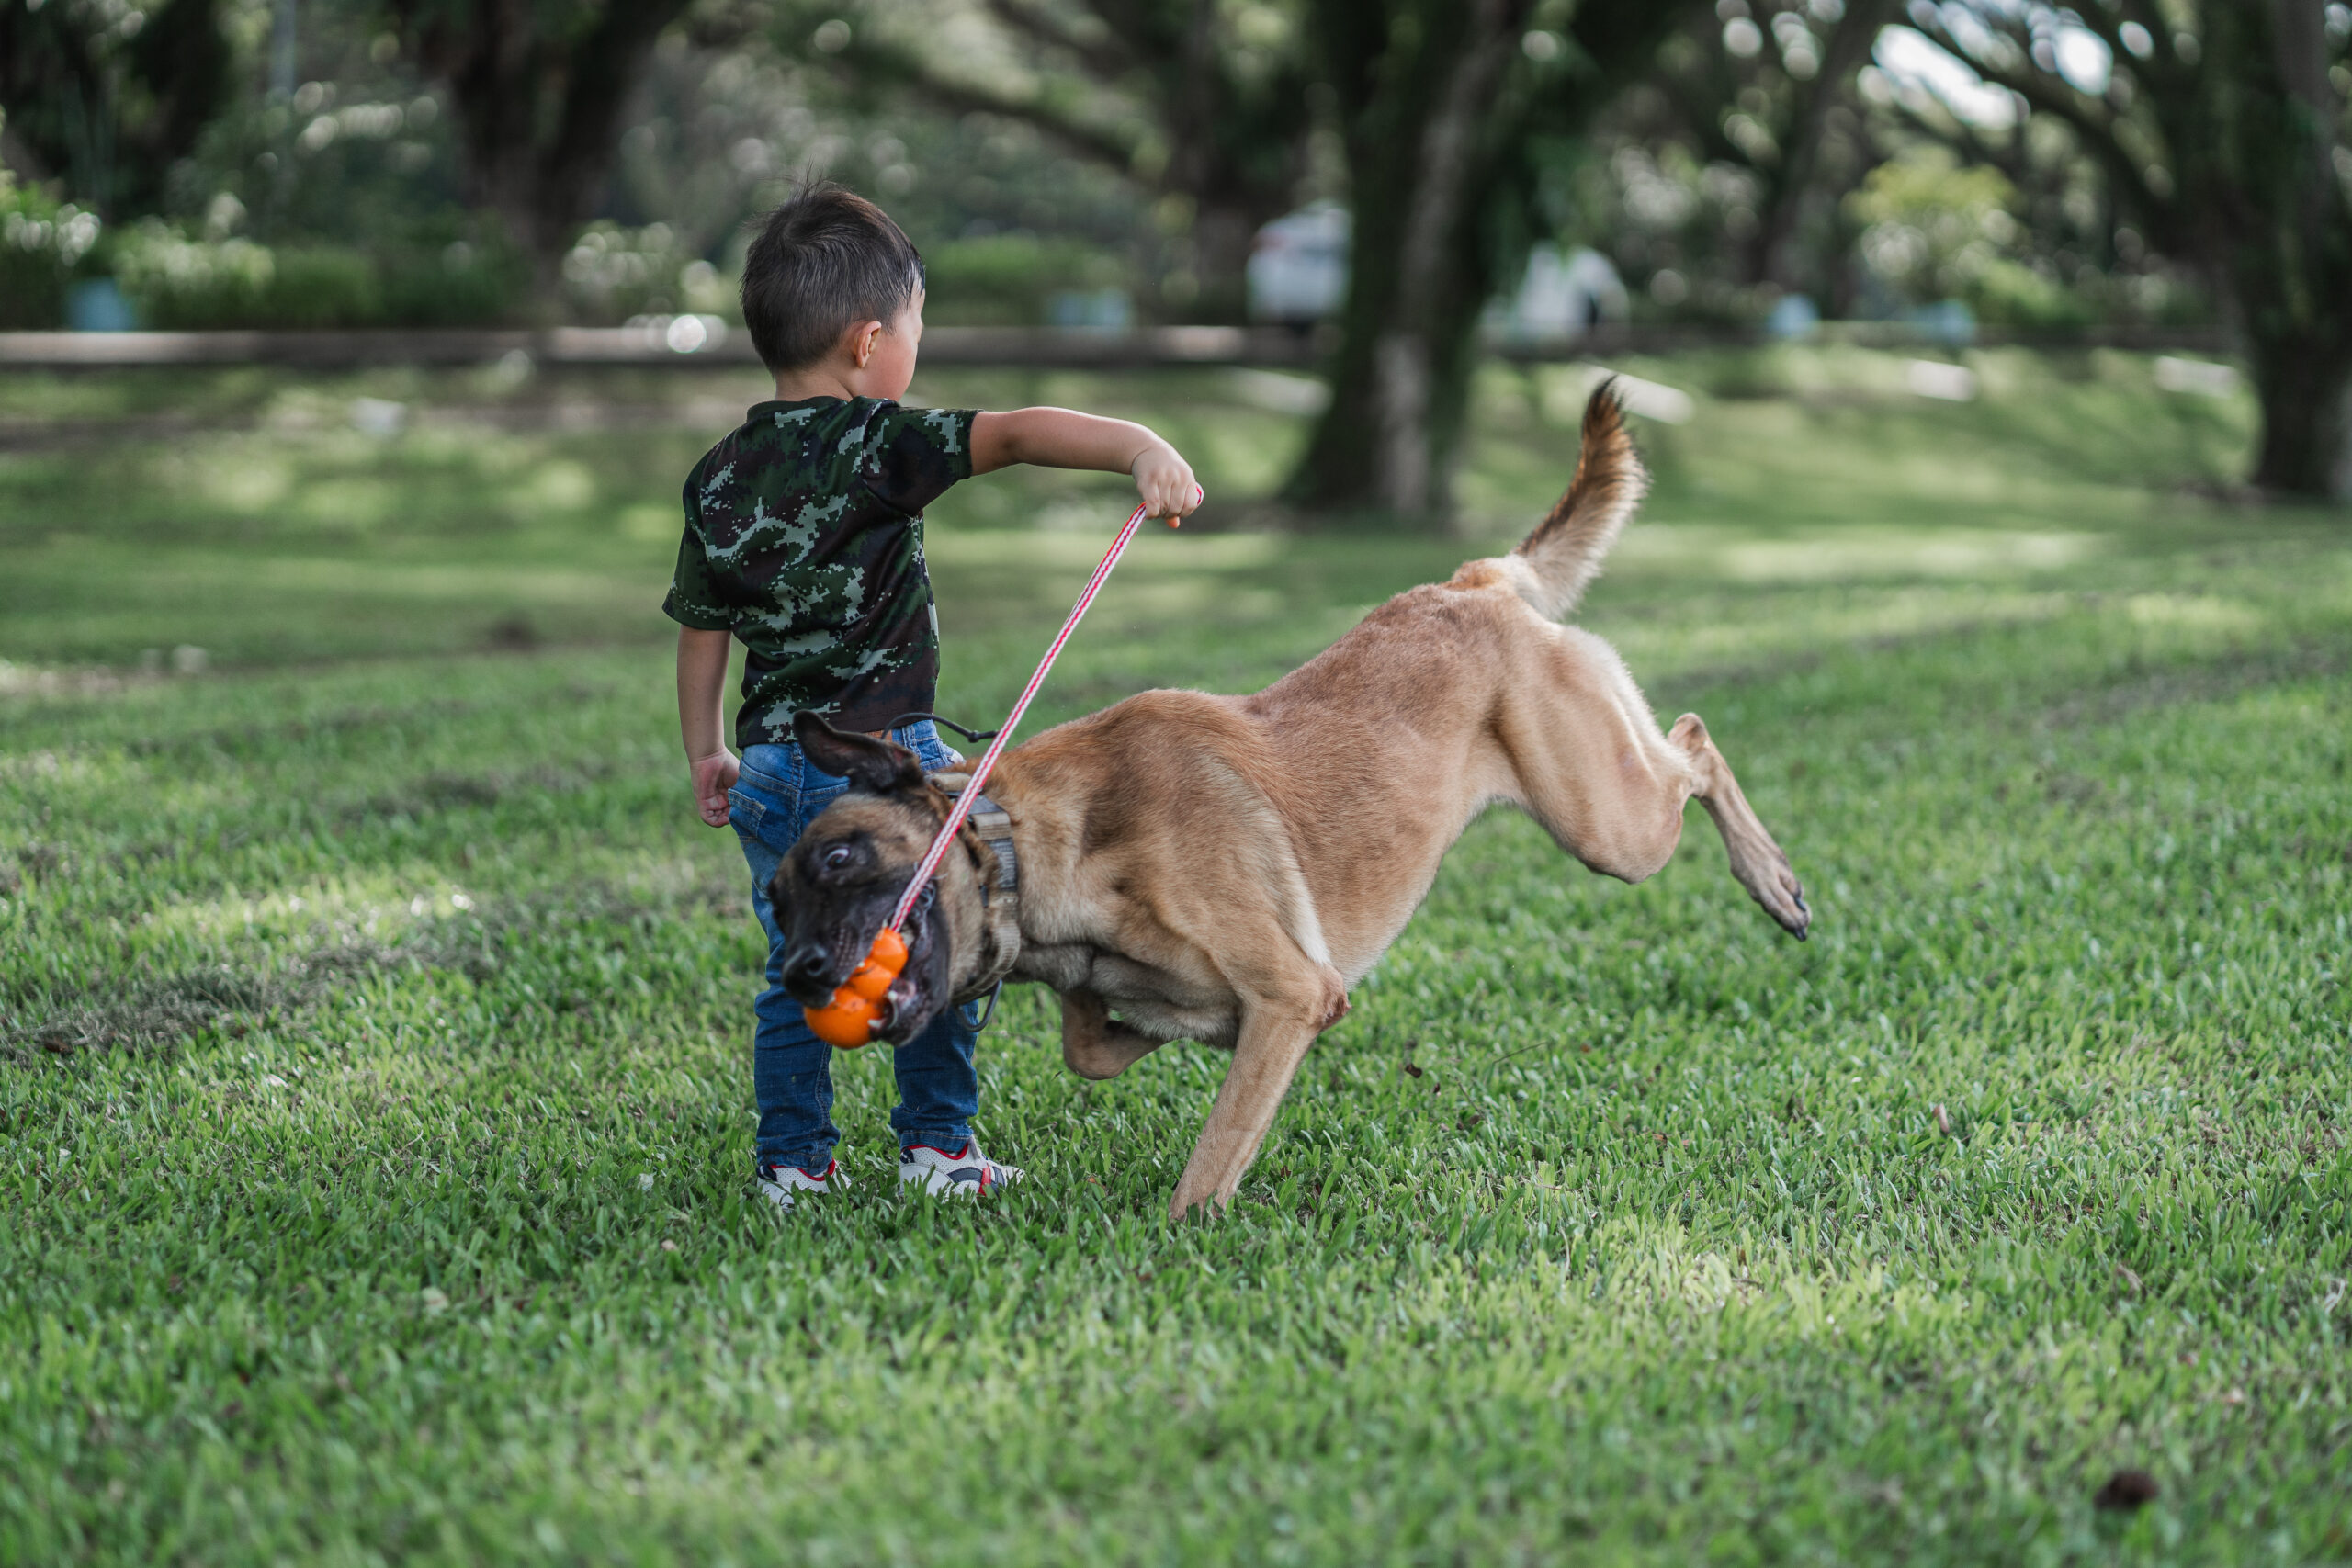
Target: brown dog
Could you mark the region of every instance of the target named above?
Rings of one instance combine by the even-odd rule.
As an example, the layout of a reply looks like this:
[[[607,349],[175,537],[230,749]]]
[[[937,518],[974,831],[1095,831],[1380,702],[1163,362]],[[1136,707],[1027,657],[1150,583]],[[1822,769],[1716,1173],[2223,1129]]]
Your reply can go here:
[[[1663,867],[1679,843],[1685,803],[1695,795],[1714,818],[1738,881],[1784,929],[1802,939],[1811,918],[1797,880],[1696,716],[1685,715],[1663,736],[1620,658],[1600,637],[1553,620],[1574,605],[1647,485],[1607,388],[1588,402],[1577,477],[1556,508],[1511,555],[1467,563],[1446,584],[1413,588],[1380,607],[1318,657],[1254,696],[1149,691],[1007,750],[987,788],[1008,815],[1020,868],[1016,917],[994,859],[970,832],[908,925],[909,964],[888,998],[885,1037],[903,1043],[947,1005],[1004,977],[1042,982],[1060,994],[1065,1063],[1084,1077],[1107,1079],[1167,1041],[1186,1037],[1233,1049],[1234,1059],[1170,1202],[1170,1214],[1230,1202],[1311,1043],[1348,1010],[1347,987],[1372,968],[1429,891],[1442,855],[1476,817],[1498,801],[1524,808],[1588,868],[1634,883]],[[778,870],[771,893],[787,934],[786,985],[800,1000],[820,1006],[858,963],[946,813],[956,779],[927,780],[909,751],[799,715],[796,729],[811,763],[855,786],[811,824]]]

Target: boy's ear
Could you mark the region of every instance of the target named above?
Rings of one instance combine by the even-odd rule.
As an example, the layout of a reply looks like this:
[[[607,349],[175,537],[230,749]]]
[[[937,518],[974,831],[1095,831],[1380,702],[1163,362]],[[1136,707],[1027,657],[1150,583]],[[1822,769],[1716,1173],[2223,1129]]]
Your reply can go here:
[[[840,731],[814,711],[802,710],[794,714],[793,730],[809,762],[822,773],[847,778],[854,788],[877,794],[923,786],[923,772],[914,753],[899,744],[862,734]]]
[[[868,365],[880,333],[886,329],[885,324],[878,321],[868,321],[851,327],[845,335],[845,344],[850,357],[857,368],[862,370]]]

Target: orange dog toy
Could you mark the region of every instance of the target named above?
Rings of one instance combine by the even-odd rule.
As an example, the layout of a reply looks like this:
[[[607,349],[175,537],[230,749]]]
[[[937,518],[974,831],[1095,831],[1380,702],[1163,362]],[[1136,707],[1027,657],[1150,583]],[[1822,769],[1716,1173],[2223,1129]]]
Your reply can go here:
[[[879,1021],[882,1002],[889,988],[902,972],[909,954],[899,932],[887,927],[878,932],[865,962],[834,994],[829,1006],[803,1010],[809,1029],[821,1040],[834,1047],[854,1049],[868,1043]]]

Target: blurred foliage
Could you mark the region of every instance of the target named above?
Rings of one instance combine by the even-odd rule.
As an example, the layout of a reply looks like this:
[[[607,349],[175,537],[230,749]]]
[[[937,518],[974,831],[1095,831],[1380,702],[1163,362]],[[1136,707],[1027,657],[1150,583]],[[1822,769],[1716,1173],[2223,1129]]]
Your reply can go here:
[[[284,91],[272,90],[272,0],[0,0],[0,95],[21,223],[6,244],[6,321],[62,322],[67,281],[42,250],[51,211],[104,212],[107,238],[78,260],[85,275],[123,265],[125,288],[151,321],[382,324],[568,319],[594,323],[684,309],[728,315],[748,222],[808,175],[835,177],[885,203],[932,261],[933,321],[1035,324],[1062,289],[1124,289],[1146,320],[1236,317],[1240,262],[1264,218],[1351,186],[1340,79],[1296,0],[699,0],[639,54],[620,51],[635,82],[606,147],[611,168],[535,282],[528,265],[543,218],[501,204],[480,180],[486,110],[459,93],[454,49],[496,19],[469,1],[305,0]],[[1828,316],[1891,316],[1944,297],[1966,300],[1987,324],[2031,331],[2211,320],[2211,270],[2188,265],[2139,174],[2119,171],[2096,134],[2103,114],[2156,148],[2163,138],[2133,74],[2188,66],[2135,58],[2115,16],[2091,18],[2121,49],[2105,100],[2069,87],[2009,127],[1963,118],[1886,53],[1882,24],[1924,28],[1984,71],[2057,83],[2033,51],[2074,24],[2032,7],[1989,31],[1968,6],[1914,17],[1889,0],[1723,0],[1690,8],[1644,71],[1600,85],[1570,23],[1530,10],[1517,73],[1551,76],[1553,95],[1609,98],[1590,125],[1528,121],[1476,241],[1499,288],[1533,238],[1589,243],[1613,259],[1644,320],[1753,324],[1783,291],[1811,294]],[[529,24],[542,67],[607,10],[566,0]],[[1999,183],[1959,177],[1936,146]]]
[[[681,234],[661,221],[634,229],[601,220],[588,227],[567,254],[562,267],[565,299],[575,320],[608,324],[644,314],[710,313],[740,320],[740,302],[735,291],[710,263],[695,255]]]
[[[664,35],[646,65],[599,217],[565,247],[549,299],[569,319],[595,324],[681,309],[731,317],[746,222],[810,175],[837,176],[885,202],[936,264],[933,319],[1035,324],[1055,288],[1114,286],[1154,298],[1170,256],[1150,206],[1129,179],[1069,152],[1019,118],[873,99],[743,27],[744,7],[709,7]],[[84,270],[120,269],[126,292],[147,324],[182,326],[465,324],[523,321],[540,299],[511,224],[467,206],[460,116],[372,5],[324,0],[301,7],[294,90],[274,96],[267,87],[270,7],[266,0],[234,0],[221,13],[235,90],[188,153],[164,169],[142,214],[157,221],[115,225]],[[60,197],[54,180],[10,198],[29,205],[6,256],[9,323],[50,328],[63,322],[64,280],[28,258]]]
[[[175,164],[188,154],[232,92],[232,48],[221,24],[222,0],[164,0],[145,6],[130,0],[0,0],[0,109],[5,109],[13,153],[73,200],[113,219],[153,209]]]
[[[18,186],[5,167],[0,167],[0,331],[55,327],[63,321],[67,288],[77,266],[96,244],[104,229],[96,215],[70,203],[60,203],[41,190]]]
[[[1759,186],[1750,171],[1724,162],[1709,162],[1679,140],[1646,140],[1612,130],[1593,139],[1553,144],[1545,153],[1549,204],[1562,231],[1610,256],[1632,288],[1636,319],[1743,322],[1756,318],[1767,308],[1760,290],[1745,278],[1729,244],[1735,235],[1753,226]]]
[[[828,70],[809,65],[760,33],[713,44],[682,28],[657,46],[643,89],[644,112],[623,136],[608,205],[616,226],[644,231],[662,224],[681,254],[705,262],[721,280],[739,273],[750,219],[783,199],[802,178],[824,174],[881,201],[921,248],[933,269],[932,321],[975,320],[1032,323],[1042,320],[1042,290],[1030,280],[993,273],[978,282],[1015,286],[1003,298],[966,299],[952,261],[942,283],[942,251],[960,241],[1005,236],[1062,254],[1083,250],[1087,275],[1141,292],[1156,279],[1161,247],[1148,209],[1134,186],[1107,168],[1073,157],[1023,121],[976,111],[956,114],[920,104],[866,103]],[[733,301],[692,308],[733,313]],[[580,309],[580,292],[567,282],[567,294]]]
[[[1844,263],[1853,237],[1839,203],[1881,155],[1854,93],[1857,75],[1893,0],[1736,0],[1716,8],[1695,10],[1661,48],[1650,76],[1621,96],[1591,139],[1547,148],[1554,223],[1613,255],[1625,276],[1648,289],[1645,310],[1734,321],[1759,316],[1780,291],[1805,292],[1834,311],[1849,302],[1854,288]]]
[[[206,215],[223,194],[236,201],[254,236],[272,242],[331,239],[365,247],[397,246],[471,236],[484,225],[467,220],[456,175],[457,155],[441,100],[419,80],[373,64],[359,48],[348,79],[304,81],[286,100],[245,102],[216,126],[161,215],[185,219]]]
[[[114,246],[116,277],[146,322],[162,330],[200,326],[246,326],[255,321],[277,288],[277,259],[271,251],[246,239],[232,238],[217,242],[190,241],[152,220]]]
[[[1860,254],[1871,272],[1913,306],[1948,299],[1965,299],[1982,319],[1993,324],[2046,328],[2080,326],[2087,314],[2078,298],[2017,258],[2030,236],[2012,211],[2018,194],[1998,169],[1983,166],[1962,168],[1942,150],[1930,148],[1879,164],[1846,205],[1860,227]]]
[[[1244,269],[1257,229],[1311,196],[1336,192],[1337,150],[1325,146],[1318,178],[1316,133],[1329,141],[1332,90],[1317,67],[1304,6],[1295,0],[793,0],[776,9],[770,31],[781,48],[830,71],[856,104],[920,114],[926,108],[978,117],[985,135],[1007,124],[1121,182],[1148,205],[1148,223],[1130,223],[1122,239],[1147,304],[1199,319],[1239,320],[1244,310]],[[984,201],[1009,165],[962,177]]]
[[[567,319],[595,324],[683,310],[734,317],[734,286],[750,220],[810,175],[837,177],[884,203],[930,257],[957,240],[1003,235],[1031,241],[1050,259],[1046,273],[1016,279],[981,268],[984,286],[1011,281],[1012,293],[964,301],[951,257],[948,290],[934,289],[934,318],[1022,322],[1043,321],[1044,276],[1077,276],[1144,292],[1157,280],[1161,245],[1148,209],[1130,181],[1069,153],[1019,119],[873,98],[775,45],[750,8],[729,6],[701,9],[661,38],[645,66],[598,216],[564,248],[552,297]],[[510,224],[466,209],[459,125],[447,85],[428,77],[367,6],[345,3],[306,6],[302,83],[288,101],[245,100],[217,129],[198,165],[212,186],[192,181],[172,209],[188,230],[221,191],[249,210],[244,231],[271,244],[352,243],[382,259],[388,317],[420,320],[410,281],[431,282],[453,245],[503,264],[487,276],[472,265],[452,269],[471,288],[448,320],[512,318],[532,288]]]
[[[1023,325],[1045,320],[1050,296],[1059,291],[1114,288],[1127,280],[1120,258],[1075,241],[1013,232],[955,240],[926,252],[928,280],[926,320],[942,325]]]
[[[454,242],[436,253],[408,249],[373,251],[316,243],[270,247],[243,237],[191,238],[152,218],[111,241],[112,269],[142,325],[161,330],[481,325],[507,320],[529,276],[526,263],[508,250]]]
[[[1964,299],[1989,325],[2062,333],[2096,323],[2169,323],[2211,320],[2211,304],[2194,276],[2154,248],[2109,192],[2107,178],[2079,136],[2055,117],[2032,117],[2012,134],[1957,118],[1918,76],[1914,58],[1888,66],[1884,25],[1905,15],[1871,0],[1725,0],[1696,17],[1664,47],[1652,77],[1629,88],[1589,138],[1544,146],[1544,209],[1560,233],[1609,254],[1636,292],[1636,314],[1649,320],[1754,323],[1784,291],[1807,293],[1827,316],[1885,318],[1941,299]],[[1942,178],[1955,163],[1995,173],[1999,187]]]
[[[1961,165],[1997,175],[2003,192],[1996,205],[2016,225],[2012,231],[1996,219],[1998,258],[1976,254],[1984,263],[1953,296],[1968,298],[1984,320],[2024,328],[2059,331],[2092,323],[2154,324],[2211,321],[2211,298],[2192,268],[2147,243],[2144,223],[2120,205],[2111,181],[2074,128],[2056,117],[2032,116],[2002,123],[1980,103],[1964,118],[1924,83],[1872,65],[1859,80],[1879,140],[1910,172],[1876,176],[1905,181],[1910,186],[1914,230],[1939,200],[1931,171]],[[1951,217],[1963,222],[1984,210],[1980,195],[1962,183],[1951,188]],[[1917,299],[1917,289],[1879,265],[1869,276],[1895,299]],[[1869,265],[1867,243],[1860,256]]]
[[[1908,107],[1917,127],[1973,160],[2006,169],[2031,163],[2037,144],[2068,146],[2089,194],[2084,209],[2123,260],[2125,234],[2201,278],[2243,333],[2265,422],[2253,480],[2265,491],[2352,502],[2352,7],[2338,0],[2259,6],[2238,0],[2177,0],[2173,5],[2092,6],[2073,12],[1977,0],[1971,4],[1914,5],[1909,19],[1949,66],[1950,86]],[[1967,108],[1988,96],[2008,112],[1994,117]],[[2080,268],[2096,257],[2052,256]]]
[[[463,199],[469,208],[496,214],[504,231],[531,260],[541,285],[552,287],[571,238],[600,210],[630,102],[657,40],[687,6],[682,0],[376,0],[395,52],[415,62],[443,87],[464,154],[459,164]]]

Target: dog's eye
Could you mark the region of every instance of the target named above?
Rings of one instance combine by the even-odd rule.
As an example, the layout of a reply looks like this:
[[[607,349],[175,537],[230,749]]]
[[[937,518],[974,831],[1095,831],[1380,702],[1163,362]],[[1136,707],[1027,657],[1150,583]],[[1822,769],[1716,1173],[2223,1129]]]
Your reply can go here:
[[[847,845],[835,845],[825,852],[821,863],[824,868],[830,870],[839,870],[846,868],[854,858],[852,850]]]

